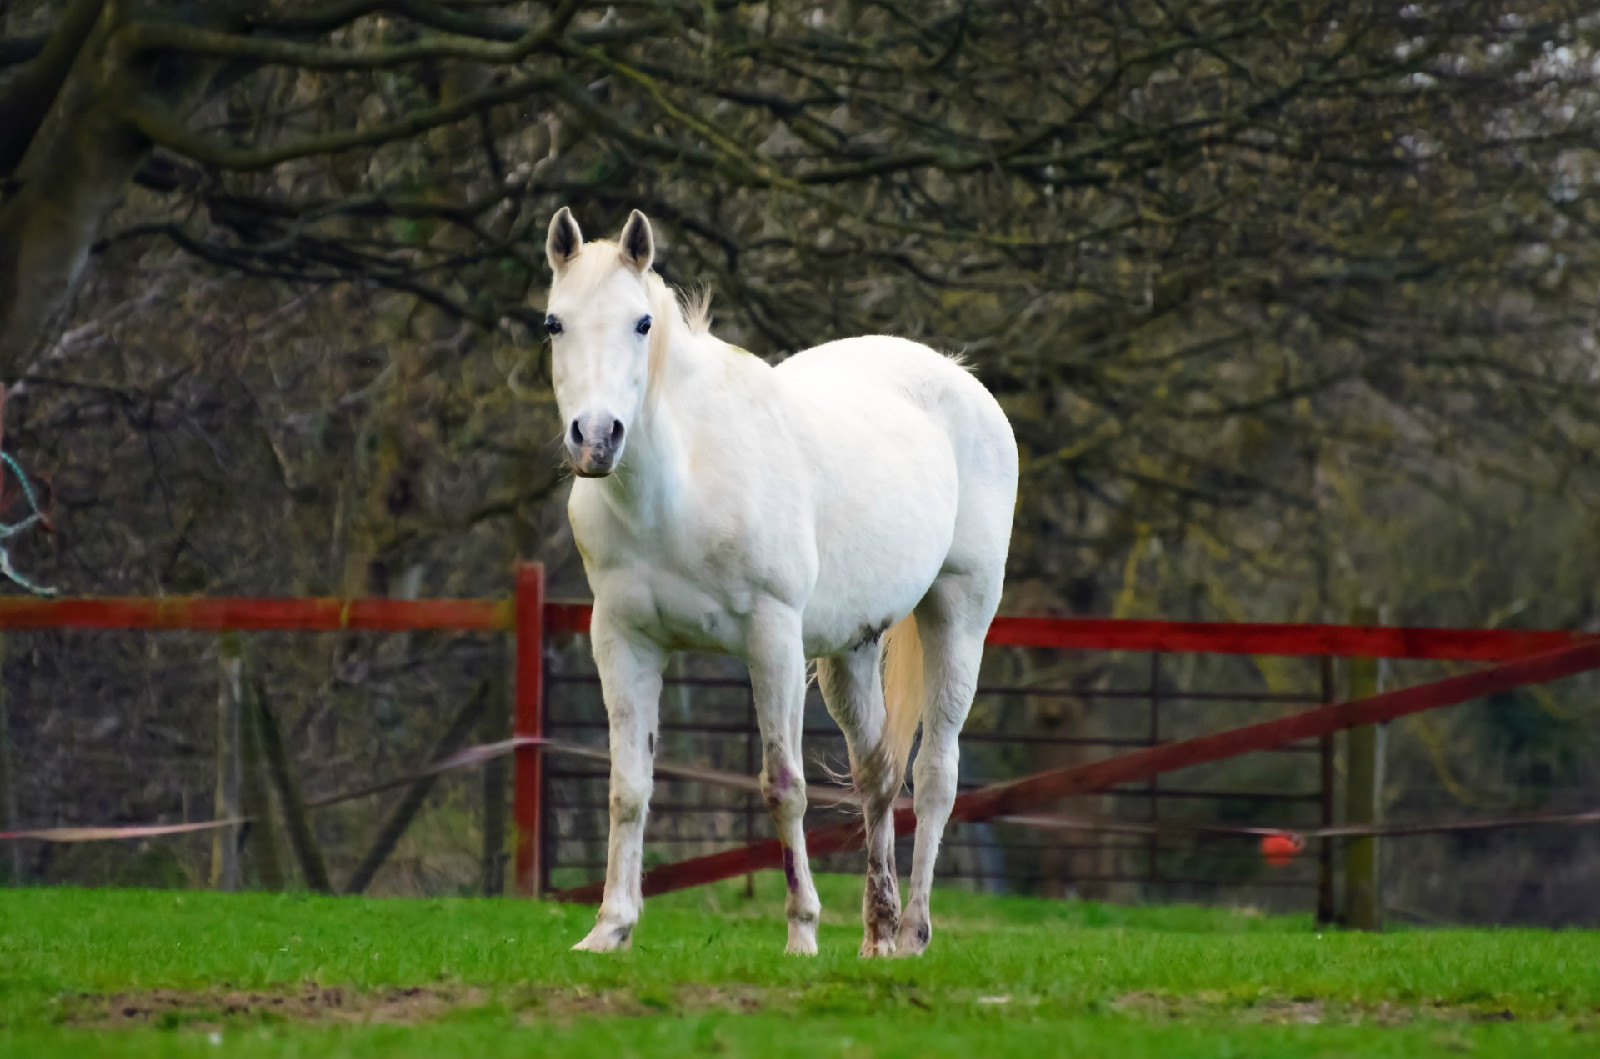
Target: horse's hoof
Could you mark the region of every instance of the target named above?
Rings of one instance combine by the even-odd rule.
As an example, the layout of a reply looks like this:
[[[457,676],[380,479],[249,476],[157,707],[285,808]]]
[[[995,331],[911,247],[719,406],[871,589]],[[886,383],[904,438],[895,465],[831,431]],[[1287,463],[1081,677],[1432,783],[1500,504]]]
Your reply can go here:
[[[813,956],[818,953],[817,928],[815,917],[809,922],[789,921],[788,940],[785,951],[789,955],[800,955]]]
[[[920,956],[926,951],[931,939],[931,925],[926,921],[906,920],[901,923],[897,935],[894,956],[903,957]]]
[[[632,925],[624,925],[600,923],[596,925],[584,939],[573,946],[572,951],[603,953],[627,951],[631,947]]]
[[[898,918],[898,908],[896,914],[893,918],[876,918],[866,921],[860,954],[862,958],[886,957],[894,955],[895,943],[896,922]]]

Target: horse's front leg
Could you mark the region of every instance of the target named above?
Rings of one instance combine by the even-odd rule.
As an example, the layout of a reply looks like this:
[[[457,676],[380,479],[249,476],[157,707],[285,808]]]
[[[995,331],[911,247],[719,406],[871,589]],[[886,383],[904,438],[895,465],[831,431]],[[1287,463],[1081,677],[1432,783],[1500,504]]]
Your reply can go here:
[[[809,868],[803,826],[807,797],[800,750],[805,688],[805,664],[799,611],[774,604],[757,608],[750,629],[748,659],[763,749],[762,790],[782,847],[787,893],[788,953],[814,955],[817,951],[817,932],[820,904]]]
[[[574,949],[599,952],[627,950],[642,909],[641,881],[643,836],[652,784],[653,760],[665,654],[660,649],[612,625],[597,611],[590,631],[608,717],[611,763],[609,809],[610,830],[605,884],[597,924]]]

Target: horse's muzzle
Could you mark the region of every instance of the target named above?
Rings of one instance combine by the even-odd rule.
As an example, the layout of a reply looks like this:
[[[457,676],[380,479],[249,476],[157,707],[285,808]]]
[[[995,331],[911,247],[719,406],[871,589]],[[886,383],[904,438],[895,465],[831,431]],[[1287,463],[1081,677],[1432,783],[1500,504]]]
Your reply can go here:
[[[593,478],[605,477],[614,470],[623,445],[625,429],[620,420],[607,413],[576,418],[570,424],[565,441],[569,460],[575,474],[580,477]]]

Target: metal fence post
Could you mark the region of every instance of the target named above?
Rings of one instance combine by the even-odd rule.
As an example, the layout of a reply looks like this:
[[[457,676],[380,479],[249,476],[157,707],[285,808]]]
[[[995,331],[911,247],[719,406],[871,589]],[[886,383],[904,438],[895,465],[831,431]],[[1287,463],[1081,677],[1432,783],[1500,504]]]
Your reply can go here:
[[[1335,893],[1334,840],[1327,837],[1320,839],[1318,853],[1318,878],[1316,912],[1316,921],[1319,926],[1333,923],[1337,915]],[[1336,783],[1335,744],[1333,736],[1324,734],[1319,740],[1320,790],[1320,825],[1325,828],[1334,825]],[[1320,698],[1325,705],[1336,701],[1332,658],[1324,655],[1320,660]]]
[[[543,736],[543,629],[545,586],[545,570],[540,563],[518,563],[515,574],[514,632],[515,642],[515,700],[513,733],[517,736],[537,738]],[[521,896],[540,896],[544,877],[543,808],[542,803],[543,755],[537,746],[521,746],[514,750],[513,813],[517,834],[514,862],[515,892]]]
[[[1347,737],[1347,776],[1346,823],[1353,826],[1376,824],[1379,816],[1378,766],[1379,728],[1375,724],[1351,728]],[[1345,925],[1355,929],[1376,930],[1381,928],[1381,908],[1376,840],[1368,836],[1347,839],[1345,849]],[[1370,658],[1352,658],[1349,663],[1349,699],[1356,700],[1370,697],[1378,692],[1377,662]],[[1370,608],[1362,608],[1355,616],[1357,625],[1373,624],[1376,616]]]
[[[1161,655],[1159,651],[1151,651],[1149,670],[1149,712],[1147,738],[1147,745],[1153,747],[1160,744],[1161,678]],[[1148,841],[1148,863],[1147,882],[1153,884],[1160,880],[1160,836],[1158,830],[1152,829]],[[1148,820],[1153,825],[1159,825],[1160,809],[1159,777],[1153,774],[1148,781]]]

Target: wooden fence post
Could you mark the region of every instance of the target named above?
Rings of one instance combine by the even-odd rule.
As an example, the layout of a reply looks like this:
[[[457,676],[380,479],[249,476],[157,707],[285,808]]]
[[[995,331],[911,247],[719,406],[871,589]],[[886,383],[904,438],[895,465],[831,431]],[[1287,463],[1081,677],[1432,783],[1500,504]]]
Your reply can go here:
[[[299,863],[305,885],[312,890],[324,893],[333,893],[325,859],[310,822],[309,815],[273,709],[266,696],[258,674],[251,684],[263,754],[269,767],[270,775],[277,792],[289,841]]]
[[[1372,825],[1380,822],[1380,725],[1366,725],[1350,729],[1347,735],[1346,825]],[[1347,838],[1345,848],[1345,926],[1371,931],[1381,929],[1381,901],[1377,844],[1374,837]],[[1378,668],[1375,658],[1352,658],[1348,664],[1349,686],[1347,698],[1353,700],[1366,699],[1378,693]],[[1368,625],[1375,623],[1376,613],[1370,608],[1360,608],[1355,615],[1355,624]]]
[[[262,750],[261,728],[254,704],[247,699],[241,703],[241,747],[242,759],[241,782],[241,804],[244,816],[248,818],[246,843],[251,853],[258,886],[270,892],[282,891],[284,887],[284,877],[278,839],[277,817],[273,809],[268,787],[267,767]],[[251,686],[241,670],[240,689],[244,690]]]
[[[504,757],[497,757],[485,763],[482,778],[483,800],[483,848],[481,869],[483,894],[490,897],[502,895],[505,889],[507,794],[508,769]],[[511,715],[505,651],[496,650],[496,662],[480,727],[482,741],[488,743],[499,742],[511,736]]]
[[[541,563],[518,563],[515,576],[515,686],[514,735],[521,737],[541,737],[543,733],[543,632],[545,573]],[[516,893],[520,896],[539,896],[544,881],[542,807],[543,755],[537,746],[522,746],[514,750],[514,778],[513,811],[516,834],[514,873]]]
[[[216,773],[213,811],[215,820],[236,817],[240,811],[240,705],[241,695],[240,672],[240,646],[237,633],[224,633],[219,640],[220,679],[219,684],[216,741]],[[235,824],[212,832],[210,886],[215,889],[234,892],[240,888],[239,857],[239,827]]]

